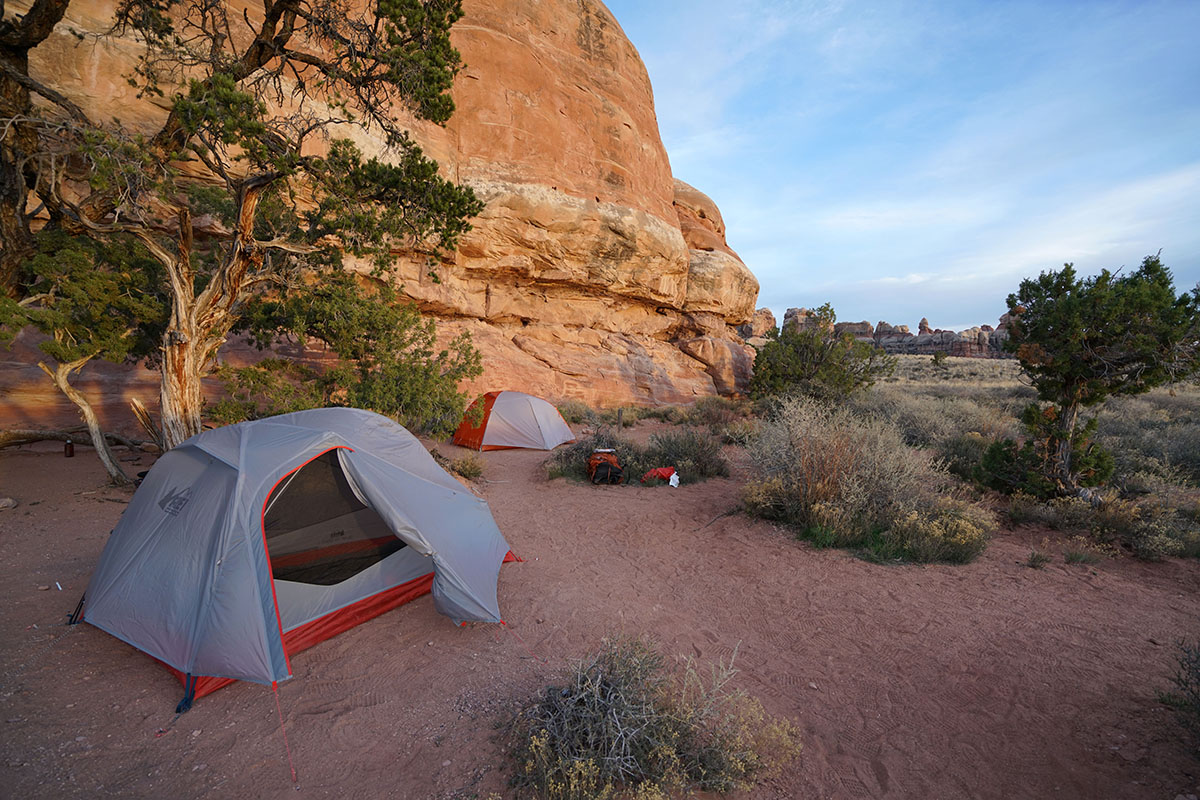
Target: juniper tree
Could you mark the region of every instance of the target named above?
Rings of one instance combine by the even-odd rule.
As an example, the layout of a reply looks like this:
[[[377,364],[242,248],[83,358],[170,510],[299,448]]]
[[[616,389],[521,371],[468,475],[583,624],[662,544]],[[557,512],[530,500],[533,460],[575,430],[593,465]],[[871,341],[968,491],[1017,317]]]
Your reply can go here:
[[[377,0],[366,7],[341,0],[264,0],[253,14],[204,0],[125,0],[117,6],[114,31],[138,39],[146,48],[129,80],[168,109],[165,120],[152,134],[115,122],[101,124],[66,112],[34,121],[37,151],[22,153],[52,225],[98,239],[133,237],[161,264],[171,313],[160,344],[162,371],[160,399],[164,440],[170,447],[200,431],[201,381],[249,300],[264,291],[285,291],[305,271],[338,267],[343,253],[367,259],[383,274],[400,247],[432,256],[452,248],[482,206],[471,191],[443,179],[394,115],[398,108],[442,125],[455,109],[448,91],[462,62],[449,41],[449,30],[462,14],[459,0]],[[383,158],[365,157],[348,138],[332,138],[352,125],[380,135],[389,150]],[[204,182],[184,179],[203,172]]]
[[[1176,295],[1171,273],[1155,255],[1146,257],[1137,270],[1126,274],[1104,271],[1093,277],[1078,279],[1072,264],[1025,281],[1006,300],[1013,317],[1006,349],[1015,353],[1045,407],[1035,405],[1025,411],[1026,422],[1037,419],[1036,432],[1041,441],[1043,477],[1050,481],[1057,493],[1076,494],[1081,486],[1080,471],[1073,455],[1087,448],[1086,439],[1095,425],[1080,424],[1082,410],[1102,403],[1108,396],[1141,394],[1159,386],[1184,379],[1200,371],[1200,285],[1191,292]]]
[[[848,333],[837,335],[835,329],[836,315],[830,304],[826,303],[813,312],[813,319],[802,329],[798,327],[768,332],[768,342],[757,351],[750,387],[751,395],[761,397],[788,391],[795,391],[827,401],[842,399],[859,389],[872,385],[877,378],[892,374],[896,361],[872,343],[859,341]]]

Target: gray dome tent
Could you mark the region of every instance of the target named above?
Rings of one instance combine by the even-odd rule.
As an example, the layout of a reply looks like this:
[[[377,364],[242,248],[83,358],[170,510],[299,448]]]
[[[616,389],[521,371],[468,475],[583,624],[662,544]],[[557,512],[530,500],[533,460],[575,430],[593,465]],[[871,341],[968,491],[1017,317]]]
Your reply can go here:
[[[436,610],[457,621],[501,622],[497,599],[498,568],[512,555],[486,504],[439,467],[419,441],[400,425],[380,415],[358,409],[334,408],[298,412],[205,431],[164,454],[150,470],[109,539],[87,589],[82,618],[161,661],[186,681],[185,704],[236,679],[269,684],[291,677],[289,658],[296,652],[432,590]]]

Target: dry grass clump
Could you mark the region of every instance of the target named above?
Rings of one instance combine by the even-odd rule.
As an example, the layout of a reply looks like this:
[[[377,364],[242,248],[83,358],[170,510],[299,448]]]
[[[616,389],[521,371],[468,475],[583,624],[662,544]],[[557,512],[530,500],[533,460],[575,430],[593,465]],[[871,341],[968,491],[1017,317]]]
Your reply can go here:
[[[1114,547],[1098,543],[1087,537],[1078,535],[1070,538],[1063,548],[1063,559],[1066,564],[1081,564],[1088,565],[1098,563],[1104,558],[1114,556],[1118,553]]]
[[[429,448],[428,451],[438,465],[445,470],[459,475],[469,480],[475,480],[483,475],[484,461],[476,454],[470,453],[455,459],[451,460],[434,448]]]
[[[728,464],[721,453],[721,443],[711,435],[694,428],[684,428],[651,435],[645,448],[618,435],[609,429],[603,429],[564,448],[560,448],[545,462],[550,479],[565,477],[586,482],[588,460],[595,449],[613,449],[624,472],[624,483],[636,483],[645,472],[656,467],[674,466],[683,485],[729,474]]]
[[[452,460],[449,464],[449,469],[455,473],[469,480],[475,480],[482,476],[484,468],[484,464],[481,458],[475,454],[468,454]]]
[[[929,454],[906,446],[898,430],[880,419],[865,419],[848,409],[825,406],[799,396],[780,401],[747,447],[757,476],[746,485],[744,502],[748,512],[795,526],[800,535],[819,545],[860,548],[873,558],[888,560],[967,562],[981,554],[994,522],[987,510],[937,494],[950,484],[945,468]]]
[[[795,731],[789,723],[767,718],[758,702],[729,686],[736,672],[731,662],[716,666],[706,682],[691,661],[673,670],[650,642],[643,639],[606,640],[598,652],[572,666],[561,683],[545,687],[512,723],[514,772],[512,783],[522,795],[558,800],[598,800],[623,797],[659,799],[702,791],[726,792],[750,788],[777,766],[793,758],[800,751]]]

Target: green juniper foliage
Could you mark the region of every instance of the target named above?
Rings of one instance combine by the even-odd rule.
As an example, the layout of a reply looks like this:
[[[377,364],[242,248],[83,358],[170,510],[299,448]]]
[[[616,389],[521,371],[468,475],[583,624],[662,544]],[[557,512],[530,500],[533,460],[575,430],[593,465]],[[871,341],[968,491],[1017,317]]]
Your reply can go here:
[[[0,341],[9,342],[23,326],[32,325],[52,338],[38,345],[45,354],[61,364],[98,358],[118,363],[137,360],[154,354],[167,318],[166,299],[158,288],[163,270],[147,252],[133,241],[100,242],[72,237],[59,230],[48,230],[36,236],[37,254],[22,266],[22,280],[29,294],[23,303],[0,297]]]
[[[406,426],[441,435],[454,431],[462,417],[468,398],[458,391],[458,382],[478,376],[482,371],[481,356],[465,333],[455,338],[443,349],[437,349],[434,321],[422,318],[413,303],[402,303],[392,286],[382,282],[372,289],[362,287],[352,274],[333,273],[316,285],[294,289],[282,300],[257,299],[249,303],[237,329],[248,331],[259,346],[264,348],[286,334],[300,340],[315,339],[340,358],[337,364],[307,379],[310,401],[366,408],[400,419]]]
[[[102,461],[115,484],[129,481],[107,448],[99,424],[87,398],[70,384],[70,377],[96,358],[118,363],[154,358],[167,321],[168,303],[161,290],[162,267],[141,246],[129,239],[104,242],[72,237],[53,227],[35,236],[36,254],[22,265],[21,281],[29,293],[21,302],[0,295],[0,342],[10,342],[24,326],[32,326],[49,337],[38,345],[54,366],[44,368],[55,383],[79,408]]]
[[[837,317],[829,303],[815,310],[815,323],[801,330],[792,327],[767,333],[768,342],[758,349],[749,390],[753,397],[761,398],[787,392],[796,392],[827,401],[840,400],[860,389],[871,386],[877,379],[891,374],[896,362],[873,344],[856,340],[850,334],[836,335],[833,327]]]
[[[1156,255],[1146,257],[1138,269],[1127,274],[1103,272],[1091,278],[1078,278],[1072,265],[1024,281],[1006,301],[1013,316],[1007,348],[1015,353],[1042,401],[1052,405],[1049,409],[1039,408],[1028,413],[1046,419],[1046,425],[1030,431],[1041,438],[1039,471],[1057,493],[1072,494],[1105,469],[1088,475],[1088,466],[1076,458],[1089,447],[1090,429],[1079,426],[1082,409],[1096,406],[1112,395],[1137,395],[1161,385],[1184,379],[1200,370],[1200,288],[1176,296],[1170,272]]]

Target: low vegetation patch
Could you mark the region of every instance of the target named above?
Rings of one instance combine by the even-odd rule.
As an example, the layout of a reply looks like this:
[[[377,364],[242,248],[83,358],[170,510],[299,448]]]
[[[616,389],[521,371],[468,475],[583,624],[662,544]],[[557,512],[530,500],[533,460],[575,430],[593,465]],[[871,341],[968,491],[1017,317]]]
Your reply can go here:
[[[649,800],[703,791],[726,792],[749,788],[781,764],[794,758],[800,749],[793,725],[767,717],[758,701],[729,686],[736,672],[732,661],[716,666],[706,681],[690,661],[675,669],[644,639],[606,640],[597,653],[573,665],[558,683],[545,687],[517,716],[512,725],[513,785],[523,797],[540,797],[549,800],[602,800],[625,797]]]
[[[1031,551],[1026,562],[1027,566],[1034,569],[1042,569],[1053,560],[1049,553],[1036,549]]]
[[[786,523],[818,545],[857,548],[876,560],[969,562],[982,553],[995,522],[986,509],[945,495],[951,484],[946,468],[930,454],[906,446],[896,428],[881,420],[861,418],[849,409],[829,407],[802,396],[779,401],[747,448],[757,475],[748,484],[743,499],[749,513]]]
[[[1063,555],[1064,563],[1069,564],[1089,565],[1099,563],[1103,557],[1103,552],[1085,537],[1074,537],[1063,547]]]
[[[1200,760],[1200,641],[1179,643],[1179,658],[1178,667],[1172,679],[1173,690],[1160,693],[1159,699],[1175,711],[1180,722],[1193,736],[1194,755]]]
[[[1200,507],[1186,505],[1186,501],[1166,496],[1134,500],[1122,499],[1113,493],[1099,497],[1096,503],[1077,497],[1056,498],[1046,501],[1018,492],[1010,500],[1008,515],[1013,524],[1034,524],[1061,531],[1087,534],[1094,547],[1114,554],[1121,547],[1143,560],[1156,561],[1168,557],[1185,556],[1200,557]]]
[[[449,465],[450,470],[468,480],[475,480],[482,476],[484,468],[484,464],[481,458],[475,454],[468,454],[451,461]]]
[[[587,463],[595,449],[613,449],[624,472],[624,483],[636,483],[645,472],[657,467],[675,467],[683,485],[729,474],[727,462],[721,454],[721,442],[711,435],[693,428],[682,428],[652,435],[644,448],[606,428],[557,451],[546,463],[550,479],[564,477],[582,481],[588,480]]]

